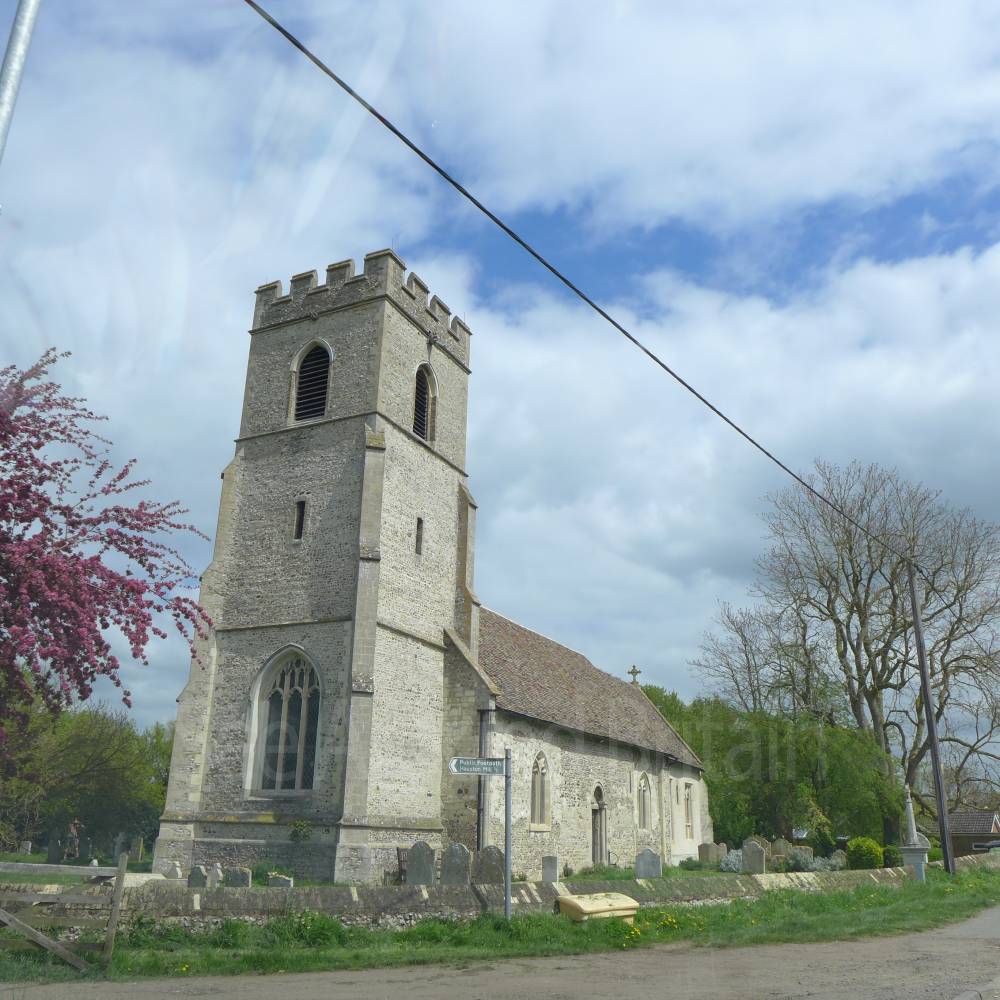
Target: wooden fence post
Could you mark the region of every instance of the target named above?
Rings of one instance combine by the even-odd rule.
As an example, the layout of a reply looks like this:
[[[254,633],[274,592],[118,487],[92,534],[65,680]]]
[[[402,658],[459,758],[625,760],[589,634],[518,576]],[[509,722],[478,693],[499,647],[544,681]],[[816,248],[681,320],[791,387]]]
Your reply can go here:
[[[123,852],[119,855],[118,864],[118,869],[115,881],[111,913],[107,928],[103,954],[104,963],[110,963],[113,954],[115,939],[122,901],[128,860],[129,856],[128,852]]]

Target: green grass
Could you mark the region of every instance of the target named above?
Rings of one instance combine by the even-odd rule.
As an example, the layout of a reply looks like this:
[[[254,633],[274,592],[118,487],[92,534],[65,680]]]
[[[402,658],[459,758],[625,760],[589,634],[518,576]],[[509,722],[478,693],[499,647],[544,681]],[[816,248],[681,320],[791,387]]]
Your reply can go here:
[[[641,909],[632,928],[618,920],[597,920],[578,925],[550,913],[516,916],[509,924],[493,915],[465,921],[426,920],[404,931],[351,929],[320,913],[295,914],[275,919],[262,927],[230,920],[215,929],[199,932],[144,920],[120,934],[114,961],[108,972],[111,978],[306,971],[365,968],[531,956],[557,956],[687,942],[696,945],[729,946],[846,939],[928,929],[971,916],[983,908],[1000,903],[1000,870],[966,870],[952,880],[939,870],[930,870],[928,883],[905,882],[900,888],[869,884],[849,891],[813,893],[788,890],[769,893],[759,900],[697,906],[677,906]],[[41,954],[9,956],[0,950],[0,982],[73,978],[53,960]]]

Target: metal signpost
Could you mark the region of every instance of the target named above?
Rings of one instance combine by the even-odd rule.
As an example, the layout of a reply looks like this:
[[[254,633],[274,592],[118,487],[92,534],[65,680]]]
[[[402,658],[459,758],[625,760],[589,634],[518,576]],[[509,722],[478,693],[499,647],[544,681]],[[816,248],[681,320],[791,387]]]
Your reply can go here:
[[[488,776],[503,776],[505,787],[504,871],[504,912],[507,919],[511,918],[511,879],[512,865],[511,854],[512,832],[512,750],[506,747],[504,758],[480,758],[452,757],[449,762],[449,771],[453,774],[472,774]]]

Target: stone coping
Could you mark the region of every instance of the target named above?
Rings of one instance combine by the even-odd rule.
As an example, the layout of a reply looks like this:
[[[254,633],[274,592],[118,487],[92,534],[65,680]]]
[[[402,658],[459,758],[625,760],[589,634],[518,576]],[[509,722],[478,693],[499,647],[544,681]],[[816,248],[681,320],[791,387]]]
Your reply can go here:
[[[163,879],[125,890],[126,910],[166,918],[189,917],[267,917],[311,909],[348,918],[408,915],[461,917],[503,910],[503,885],[436,886],[321,886],[317,887],[189,888],[184,881]],[[751,875],[735,874],[612,881],[578,880],[514,883],[511,902],[516,912],[553,912],[560,896],[608,892],[625,893],[646,906],[757,898],[772,890],[789,889],[808,891],[847,889],[864,884],[897,885],[912,876],[912,869],[895,868],[864,871]]]

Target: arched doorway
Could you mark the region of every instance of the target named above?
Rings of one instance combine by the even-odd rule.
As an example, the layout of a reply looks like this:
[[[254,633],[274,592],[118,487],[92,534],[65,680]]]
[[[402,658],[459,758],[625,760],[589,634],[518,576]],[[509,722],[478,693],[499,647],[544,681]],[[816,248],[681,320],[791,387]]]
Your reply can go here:
[[[592,824],[592,863],[595,865],[607,863],[608,852],[607,841],[607,815],[603,792],[599,785],[594,789],[591,802]]]

